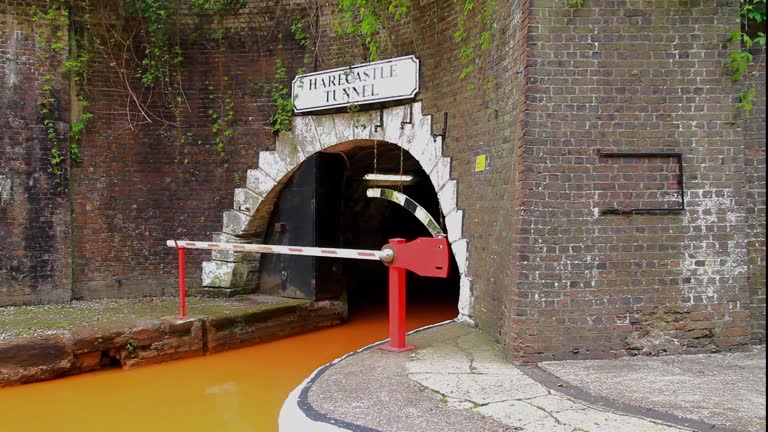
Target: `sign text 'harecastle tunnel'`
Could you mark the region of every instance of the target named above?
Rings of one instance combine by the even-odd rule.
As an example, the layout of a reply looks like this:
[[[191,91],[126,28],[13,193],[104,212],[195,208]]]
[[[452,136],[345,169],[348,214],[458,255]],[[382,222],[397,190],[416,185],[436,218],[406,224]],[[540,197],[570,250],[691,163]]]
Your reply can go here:
[[[391,59],[297,76],[292,83],[293,99],[296,112],[304,112],[341,107],[353,104],[365,104],[413,98],[419,90],[419,60],[414,56],[408,56]]]

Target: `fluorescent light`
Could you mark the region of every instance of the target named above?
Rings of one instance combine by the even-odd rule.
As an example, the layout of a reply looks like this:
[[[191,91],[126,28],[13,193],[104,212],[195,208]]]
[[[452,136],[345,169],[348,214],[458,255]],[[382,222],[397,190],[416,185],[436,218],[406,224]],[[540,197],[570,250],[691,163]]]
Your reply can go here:
[[[371,182],[386,183],[411,183],[415,178],[411,175],[384,174],[377,174],[369,173],[364,176],[363,180]]]

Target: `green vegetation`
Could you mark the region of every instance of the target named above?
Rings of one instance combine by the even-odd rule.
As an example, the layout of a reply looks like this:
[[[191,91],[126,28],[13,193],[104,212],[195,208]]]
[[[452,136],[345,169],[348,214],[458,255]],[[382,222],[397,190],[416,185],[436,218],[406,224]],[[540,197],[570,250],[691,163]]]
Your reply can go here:
[[[119,299],[84,301],[76,301],[65,304],[9,307],[0,308],[0,340],[11,338],[28,337],[49,334],[64,334],[83,327],[102,331],[119,330],[151,321],[155,321],[162,317],[174,317],[178,312],[178,299],[166,297],[162,298]],[[187,303],[189,315],[197,317],[207,316],[214,318],[234,317],[246,313],[267,311],[283,307],[291,307],[308,303],[308,300],[289,300],[277,302],[271,302],[255,297],[240,297],[224,299],[190,297]]]
[[[74,162],[80,162],[80,148],[86,124],[94,116],[85,110],[88,105],[84,85],[87,78],[86,68],[89,58],[86,53],[76,54],[74,39],[69,36],[69,28],[71,23],[70,14],[63,0],[47,0],[44,8],[32,7],[32,19],[35,24],[35,33],[39,50],[38,56],[48,68],[39,80],[46,95],[38,101],[38,109],[47,138],[51,145],[51,154],[49,158],[56,183],[61,190],[66,156],[60,145],[60,140],[56,127],[55,117],[59,103],[54,86],[54,79],[59,75],[69,79],[76,90],[76,97],[81,109],[73,115],[69,131],[69,159]],[[57,67],[57,62],[51,61],[59,57],[66,57],[62,67]]]
[[[338,16],[334,24],[337,35],[344,37],[349,36],[360,37],[363,41],[368,50],[368,60],[373,61],[380,59],[379,53],[384,36],[384,31],[390,20],[399,21],[406,17],[411,3],[407,0],[339,0],[337,8]]]
[[[765,47],[766,37],[764,32],[752,31],[752,27],[766,21],[766,0],[740,0],[740,12],[741,28],[732,32],[730,36],[731,41],[739,41],[740,49],[731,53],[728,69],[734,82],[744,78],[753,59],[753,55],[749,52],[755,44]],[[743,110],[745,117],[749,118],[754,103],[756,99],[757,89],[753,85],[740,95],[737,106]]]
[[[288,81],[288,73],[281,60],[276,59],[276,71],[275,76],[276,82],[272,84],[271,99],[276,106],[276,112],[269,118],[267,128],[272,132],[276,134],[292,130],[292,119],[294,108],[294,104],[290,94],[290,90],[285,83]]]

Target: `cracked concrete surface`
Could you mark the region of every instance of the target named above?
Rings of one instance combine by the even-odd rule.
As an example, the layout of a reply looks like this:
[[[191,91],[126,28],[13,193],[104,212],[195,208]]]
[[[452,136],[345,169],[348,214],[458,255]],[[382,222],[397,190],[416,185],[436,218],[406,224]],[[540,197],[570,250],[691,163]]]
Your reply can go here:
[[[408,342],[421,347],[417,352],[391,353],[373,349],[351,356],[327,369],[309,387],[307,400],[319,415],[314,421],[342,420],[346,424],[333,430],[380,431],[573,432],[672,432],[693,430],[682,426],[617,411],[573,398],[535,381],[514,365],[504,360],[496,344],[476,329],[457,323],[450,323],[408,336]]]
[[[766,431],[766,346],[755,346],[751,352],[727,354],[723,353],[707,355],[627,358],[616,360],[604,360],[547,362],[539,365],[545,370],[563,380],[590,393],[633,405],[666,412],[745,432]]]
[[[527,376],[513,365],[505,361],[492,342],[480,333],[464,327],[465,334],[454,338],[448,338],[412,353],[405,367],[409,378],[429,389],[450,409],[463,409],[479,413],[492,418],[519,432],[610,432],[633,431],[666,432],[689,430],[655,421],[612,412],[606,409],[590,406],[548,389]],[[432,329],[431,334],[447,329]],[[458,326],[454,324],[445,327]]]

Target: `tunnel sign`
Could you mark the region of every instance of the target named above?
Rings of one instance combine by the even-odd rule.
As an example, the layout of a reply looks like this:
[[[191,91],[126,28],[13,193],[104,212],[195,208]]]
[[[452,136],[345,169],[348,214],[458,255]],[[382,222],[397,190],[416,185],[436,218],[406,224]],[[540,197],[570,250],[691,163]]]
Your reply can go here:
[[[412,98],[419,90],[419,61],[414,55],[380,61],[296,76],[292,84],[292,95],[295,108],[297,113],[354,105],[358,105]]]

